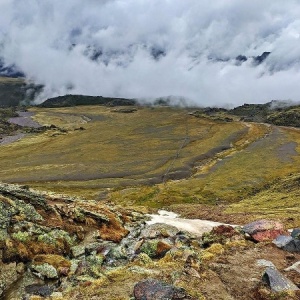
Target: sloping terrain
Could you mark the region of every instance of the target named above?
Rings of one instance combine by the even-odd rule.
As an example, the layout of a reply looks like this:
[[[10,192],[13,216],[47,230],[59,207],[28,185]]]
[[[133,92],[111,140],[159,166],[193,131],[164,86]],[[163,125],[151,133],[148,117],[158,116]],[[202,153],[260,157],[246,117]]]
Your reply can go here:
[[[247,203],[253,199],[262,199],[260,213],[255,213],[255,217],[259,215],[279,217],[291,225],[299,224],[299,208],[295,202],[299,187],[295,184],[295,191],[277,189],[272,186],[298,177],[300,168],[299,147],[300,133],[298,129],[255,123],[240,122],[228,117],[221,111],[223,118],[211,116],[196,116],[186,109],[163,107],[133,107],[129,110],[121,107],[85,106],[60,108],[31,108],[36,122],[51,128],[43,133],[30,135],[17,142],[0,147],[0,177],[2,181],[12,183],[22,183],[44,190],[48,190],[82,196],[87,198],[107,200],[129,206],[141,206],[157,208],[180,205],[186,205],[185,211],[194,214],[194,205],[207,205],[219,211],[237,214],[244,211],[243,203]],[[292,210],[275,209],[277,204],[281,207],[282,197],[286,197],[284,208]],[[231,209],[225,209],[234,203],[241,203]],[[269,205],[268,197],[272,197],[273,205]]]
[[[205,219],[240,225],[262,218],[279,220],[288,228],[299,227],[300,165],[300,130],[292,127],[283,127],[262,123],[239,121],[239,117],[217,109],[211,114],[198,114],[191,110],[179,108],[130,106],[114,107],[96,105],[52,108],[37,107],[30,109],[29,115],[46,130],[29,132],[20,140],[0,146],[0,177],[2,182],[18,183],[23,185],[0,184],[0,292],[5,300],[20,299],[25,295],[31,299],[132,299],[134,285],[143,279],[154,278],[184,289],[190,295],[181,299],[240,299],[296,299],[300,294],[273,293],[263,285],[261,280],[265,267],[257,263],[263,259],[270,261],[294,283],[300,285],[299,273],[283,271],[300,259],[299,253],[288,253],[268,243],[253,243],[238,229],[222,227],[199,238],[168,225],[146,225],[147,213],[163,208],[179,213],[181,217]],[[14,111],[3,110],[3,118],[14,117]],[[34,188],[47,192],[37,192]]]

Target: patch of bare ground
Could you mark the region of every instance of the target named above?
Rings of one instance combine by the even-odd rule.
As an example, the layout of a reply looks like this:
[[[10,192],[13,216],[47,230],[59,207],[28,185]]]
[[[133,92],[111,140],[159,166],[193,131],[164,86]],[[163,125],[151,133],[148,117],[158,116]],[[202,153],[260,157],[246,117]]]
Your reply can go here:
[[[295,272],[286,272],[283,270],[295,262],[300,260],[300,254],[295,254],[291,255],[286,252],[281,250],[270,244],[265,245],[257,244],[257,246],[245,248],[231,248],[208,265],[209,269],[206,274],[208,278],[201,288],[207,300],[223,299],[252,300],[264,299],[260,298],[258,289],[262,288],[261,284],[261,280],[265,267],[260,266],[257,264],[257,260],[264,259],[272,262],[276,267],[280,271],[287,277],[295,283],[299,285],[300,278],[300,274]],[[299,299],[297,298],[290,298],[286,297],[280,299]]]
[[[195,204],[191,205],[181,204],[168,205],[168,209],[176,213],[180,214],[180,217],[184,218],[193,219],[201,219],[208,220],[225,223],[230,224],[242,225],[246,223],[254,220],[255,218],[249,214],[244,213],[236,214],[225,213],[226,205],[209,205]]]

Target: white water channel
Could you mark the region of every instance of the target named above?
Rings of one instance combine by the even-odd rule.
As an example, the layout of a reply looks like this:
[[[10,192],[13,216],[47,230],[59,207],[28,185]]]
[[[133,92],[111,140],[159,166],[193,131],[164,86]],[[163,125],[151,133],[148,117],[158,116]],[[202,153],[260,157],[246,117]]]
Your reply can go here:
[[[221,225],[229,225],[234,227],[238,225],[235,225],[216,222],[207,220],[195,219],[190,219],[180,218],[178,214],[169,211],[163,210],[159,210],[157,214],[150,214],[151,220],[146,222],[149,225],[159,223],[163,223],[169,225],[175,226],[180,230],[186,231],[197,236],[201,236],[203,233],[211,231],[215,227]]]

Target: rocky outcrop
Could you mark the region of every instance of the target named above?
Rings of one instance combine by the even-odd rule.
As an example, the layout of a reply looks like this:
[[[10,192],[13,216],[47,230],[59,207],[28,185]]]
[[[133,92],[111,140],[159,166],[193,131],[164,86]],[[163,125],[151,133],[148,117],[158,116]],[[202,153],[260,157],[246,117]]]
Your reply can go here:
[[[100,270],[103,263],[109,264],[113,260],[121,258],[117,254],[118,243],[128,235],[129,231],[126,227],[130,228],[134,233],[134,228],[139,227],[146,217],[142,217],[139,213],[132,214],[124,209],[116,210],[111,207],[91,201],[85,201],[75,198],[34,191],[25,186],[21,186],[6,184],[0,184],[0,233],[1,273],[6,272],[5,276],[0,278],[0,295],[20,277],[17,268],[19,262],[24,262],[30,272],[43,280],[49,279],[54,280],[74,274],[87,275],[97,278],[101,276]],[[128,262],[129,254],[125,249],[122,257]],[[90,232],[94,232],[93,239],[86,240]]]

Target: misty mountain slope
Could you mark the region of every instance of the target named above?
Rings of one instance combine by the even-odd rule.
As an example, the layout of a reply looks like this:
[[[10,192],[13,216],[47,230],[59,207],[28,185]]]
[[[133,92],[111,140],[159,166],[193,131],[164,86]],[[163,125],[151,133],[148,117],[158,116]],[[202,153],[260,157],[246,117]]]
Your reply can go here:
[[[109,199],[123,205],[143,206],[155,208],[184,205],[187,210],[195,205],[218,208],[243,201],[267,189],[274,180],[287,178],[290,174],[299,174],[300,159],[299,155],[300,131],[292,128],[277,127],[272,125],[234,121],[228,122],[228,118],[196,117],[190,114],[184,109],[165,107],[137,107],[128,114],[124,107],[79,106],[63,108],[34,108],[34,119],[44,125],[56,125],[42,134],[31,134],[17,142],[0,147],[0,176],[3,181],[13,183],[25,183],[37,188],[83,196],[89,198]],[[264,214],[278,217],[287,222],[299,222],[299,208],[293,201],[294,197],[292,194],[290,204],[293,208],[288,214],[295,221],[286,221],[287,211],[265,210]],[[228,218],[236,222],[242,220],[236,210],[229,213]],[[289,195],[287,190],[286,208],[289,208]],[[281,201],[280,194],[277,199],[273,191],[274,202]],[[267,207],[267,202],[263,201],[261,205]]]

